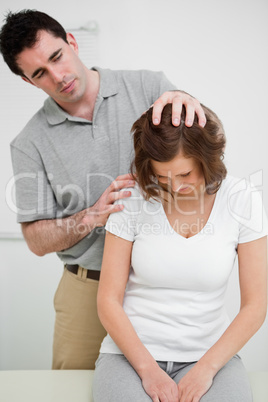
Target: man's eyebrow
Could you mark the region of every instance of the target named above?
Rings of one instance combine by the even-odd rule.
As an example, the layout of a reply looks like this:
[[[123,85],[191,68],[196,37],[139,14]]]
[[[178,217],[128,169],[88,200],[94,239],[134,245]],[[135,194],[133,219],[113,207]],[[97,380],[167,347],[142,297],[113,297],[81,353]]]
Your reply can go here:
[[[48,60],[48,61],[52,61],[62,50],[62,48],[59,49],[52,53]],[[38,75],[40,71],[41,72],[43,69],[44,68],[40,68],[36,69],[33,73],[31,77],[32,79]]]

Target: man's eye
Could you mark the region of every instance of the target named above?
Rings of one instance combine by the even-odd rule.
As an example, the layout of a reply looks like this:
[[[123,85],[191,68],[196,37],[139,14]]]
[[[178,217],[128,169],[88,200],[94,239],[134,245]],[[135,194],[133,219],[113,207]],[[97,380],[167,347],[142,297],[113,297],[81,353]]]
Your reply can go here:
[[[40,78],[44,75],[44,71],[43,71],[39,73],[36,78],[39,79]]]
[[[62,53],[58,54],[54,59],[54,61],[58,61],[62,56]]]

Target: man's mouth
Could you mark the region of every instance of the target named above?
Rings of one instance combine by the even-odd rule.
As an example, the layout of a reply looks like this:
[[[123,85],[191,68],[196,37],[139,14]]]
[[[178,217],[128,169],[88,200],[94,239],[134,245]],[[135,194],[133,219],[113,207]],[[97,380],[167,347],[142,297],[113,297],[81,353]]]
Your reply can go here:
[[[60,92],[69,93],[74,89],[75,84],[75,80],[72,80],[72,81],[65,85],[60,91]]]

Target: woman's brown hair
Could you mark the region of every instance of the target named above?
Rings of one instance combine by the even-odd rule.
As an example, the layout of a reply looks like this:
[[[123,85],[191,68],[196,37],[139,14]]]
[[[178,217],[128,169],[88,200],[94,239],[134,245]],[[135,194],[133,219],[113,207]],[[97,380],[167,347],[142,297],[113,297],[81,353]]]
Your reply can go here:
[[[158,183],[151,164],[151,160],[162,162],[167,162],[171,160],[180,152],[187,158],[192,158],[201,165],[205,181],[206,190],[208,194],[212,194],[218,191],[227,173],[226,167],[223,162],[225,145],[226,141],[223,126],[216,114],[206,107],[202,105],[207,121],[204,128],[199,125],[196,115],[192,127],[187,127],[185,124],[186,111],[184,106],[182,110],[181,122],[178,127],[172,126],[172,104],[167,104],[162,111],[161,123],[155,126],[152,121],[152,107],[136,121],[132,127],[135,155],[134,159],[132,163],[131,170],[144,193],[146,199],[160,197],[160,189],[164,188]]]

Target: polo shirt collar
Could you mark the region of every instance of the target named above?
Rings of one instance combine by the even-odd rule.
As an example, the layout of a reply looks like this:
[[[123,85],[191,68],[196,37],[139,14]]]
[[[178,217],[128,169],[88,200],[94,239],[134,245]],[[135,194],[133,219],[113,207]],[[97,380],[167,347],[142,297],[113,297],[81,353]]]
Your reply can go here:
[[[102,69],[98,67],[93,67],[92,70],[96,71],[99,73],[100,79],[100,84],[99,95],[105,98],[116,95],[119,91],[117,79],[115,71],[108,69]]]
[[[88,120],[78,117],[70,115],[61,108],[51,97],[50,97],[45,100],[44,105],[44,109],[47,120],[49,124],[53,125],[57,125],[62,123],[67,120],[72,121],[87,123],[92,124]],[[118,85],[115,72],[111,70],[107,69],[102,69],[98,67],[93,67],[92,70],[97,71],[100,76],[100,84],[99,95],[103,98],[107,98],[116,95],[118,92]]]
[[[48,123],[52,125],[57,125],[63,123],[65,120],[73,118],[72,117],[67,113],[55,102],[53,98],[50,97],[45,100],[44,105],[44,110]]]

